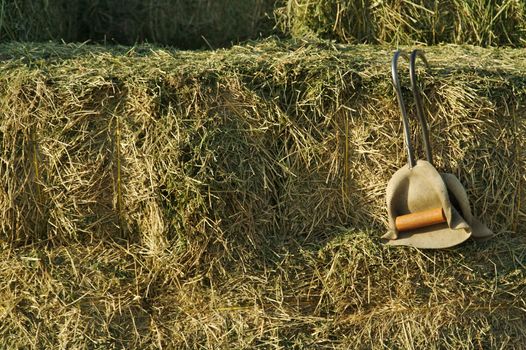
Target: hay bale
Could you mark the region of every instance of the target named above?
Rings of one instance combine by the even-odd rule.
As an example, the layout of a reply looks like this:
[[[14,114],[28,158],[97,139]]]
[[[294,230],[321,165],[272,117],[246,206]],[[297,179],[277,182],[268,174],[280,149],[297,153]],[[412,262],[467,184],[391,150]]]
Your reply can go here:
[[[111,107],[113,102],[111,82],[96,78],[90,81],[71,81],[67,84],[58,84],[54,80],[61,77],[50,77],[35,71],[28,76],[21,75],[19,71],[12,71],[2,76],[5,88],[4,107],[11,112],[6,113],[3,126],[3,154],[15,160],[15,164],[9,164],[4,175],[7,185],[6,215],[12,218],[4,227],[5,232],[13,232],[14,241],[32,242],[42,239],[61,241],[91,240],[95,238],[94,232],[105,232],[110,236],[118,227],[113,203],[114,191],[115,144],[112,129]],[[28,204],[33,202],[32,209],[28,211]],[[24,162],[25,166],[20,166],[19,162]]]
[[[2,1],[0,5],[0,41],[36,41],[57,40],[74,41],[78,40],[78,35],[82,30],[79,25],[78,16],[80,9],[80,1],[74,1],[58,0],[53,1],[41,0],[12,0],[8,1]]]
[[[152,42],[184,48],[202,48],[223,46],[251,38],[257,38],[260,34],[267,35],[272,28],[268,14],[272,12],[274,1],[264,0],[213,1],[209,0],[190,1],[186,0],[167,0],[151,2],[114,0],[104,0],[89,4],[83,18],[90,28],[87,39],[98,40],[108,40],[123,44],[133,44],[137,42]]]
[[[236,1],[186,0],[166,0],[153,2],[113,0],[85,1],[37,1],[17,0],[1,2],[0,11],[0,41],[42,41],[53,40],[71,42],[89,41],[125,44],[134,44],[138,42],[152,42],[183,48],[205,48],[227,46],[240,41],[269,35],[273,31],[272,14],[275,0],[240,0]]]
[[[294,37],[322,37],[344,43],[386,43],[400,45],[418,43],[434,44],[443,43],[465,43],[486,46],[507,45],[523,47],[526,39],[526,7],[522,2],[515,0],[484,1],[480,0],[468,2],[458,0],[422,0],[410,2],[400,0],[378,1],[358,1],[326,0],[322,1],[290,0],[286,1],[260,0],[213,1],[209,0],[166,0],[153,2],[114,0],[82,1],[37,1],[18,0],[3,2],[0,8],[0,41],[32,41],[63,40],[68,42],[88,41],[128,44],[147,42],[192,49],[229,46],[244,40],[265,37],[277,32],[273,27],[280,28],[281,32]]]
[[[467,188],[475,212],[499,235],[487,243],[469,243],[451,250],[431,252],[383,247],[377,240],[385,228],[384,189],[389,178],[405,161],[400,119],[390,79],[390,48],[269,41],[210,52],[169,51],[147,46],[110,48],[67,45],[3,44],[0,83],[0,169],[1,281],[7,281],[0,290],[0,344],[4,347],[38,346],[59,347],[314,347],[430,347],[451,348],[520,347],[526,339],[523,326],[526,297],[525,254],[525,141],[526,69],[521,50],[447,46],[425,48],[433,70],[421,78],[438,168],[455,173]]]
[[[526,39],[526,8],[523,2],[512,0],[486,1],[479,0],[467,2],[460,0],[422,0],[409,2],[400,0],[378,1],[364,0],[360,1],[328,0],[315,2],[303,0],[289,0],[276,10],[276,21],[284,31],[296,37],[313,36],[336,40],[343,43],[384,43],[400,45],[410,45],[416,42],[430,45],[441,43],[471,44],[486,46],[508,45],[523,47]]]

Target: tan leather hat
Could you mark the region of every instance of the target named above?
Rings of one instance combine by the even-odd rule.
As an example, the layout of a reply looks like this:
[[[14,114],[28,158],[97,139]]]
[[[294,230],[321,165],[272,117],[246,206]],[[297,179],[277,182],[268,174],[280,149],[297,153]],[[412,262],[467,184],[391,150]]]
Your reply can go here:
[[[401,245],[432,249],[447,248],[461,243],[472,237],[481,239],[490,237],[494,234],[489,228],[472,215],[467,194],[459,180],[452,174],[438,172],[433,165],[432,155],[426,122],[424,116],[421,98],[416,78],[415,63],[419,56],[427,66],[427,60],[421,51],[415,49],[409,57],[405,52],[398,50],[394,55],[392,62],[392,78],[401,112],[404,129],[404,136],[408,157],[408,163],[394,174],[388,183],[386,191],[386,197],[389,220],[389,231],[381,237],[388,245]],[[401,91],[397,69],[399,56],[409,59],[411,86],[417,111],[417,117],[421,126],[427,161],[421,160],[416,161],[414,156],[410,138],[410,132],[407,114]],[[423,213],[438,212],[439,216],[432,220]],[[402,228],[402,217],[406,225]]]

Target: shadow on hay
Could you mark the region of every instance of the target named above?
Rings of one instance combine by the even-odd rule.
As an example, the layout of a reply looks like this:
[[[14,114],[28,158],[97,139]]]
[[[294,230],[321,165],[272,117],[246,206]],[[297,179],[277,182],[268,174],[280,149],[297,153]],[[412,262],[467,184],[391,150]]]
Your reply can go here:
[[[232,1],[214,0],[166,0],[154,2],[111,0],[85,1],[67,1],[61,0],[50,3],[44,0],[31,1],[20,0],[2,3],[3,20],[0,24],[0,41],[15,41],[42,42],[52,40],[71,42],[93,42],[126,45],[148,42],[188,49],[195,49],[217,47],[226,47],[243,40],[265,36],[273,32],[271,14],[275,0],[240,0]]]

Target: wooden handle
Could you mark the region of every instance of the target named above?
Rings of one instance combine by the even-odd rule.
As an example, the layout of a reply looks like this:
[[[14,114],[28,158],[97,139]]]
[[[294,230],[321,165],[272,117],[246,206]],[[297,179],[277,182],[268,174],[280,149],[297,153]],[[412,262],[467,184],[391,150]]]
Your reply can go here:
[[[429,226],[441,223],[446,222],[446,218],[442,209],[443,208],[436,208],[428,210],[412,213],[396,217],[395,223],[397,230],[401,232]]]

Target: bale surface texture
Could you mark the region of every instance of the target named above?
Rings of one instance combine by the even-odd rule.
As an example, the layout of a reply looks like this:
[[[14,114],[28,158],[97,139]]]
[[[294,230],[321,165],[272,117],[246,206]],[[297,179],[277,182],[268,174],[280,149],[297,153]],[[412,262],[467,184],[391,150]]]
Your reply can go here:
[[[524,47],[526,43],[526,5],[523,1],[513,0],[473,0],[469,1],[459,0],[387,0],[383,1],[363,0],[322,0],[318,1],[302,0],[288,0],[277,4],[276,19],[279,27],[284,31],[298,37],[318,37],[335,40],[342,43],[387,43],[401,45],[410,45],[414,43],[436,44],[443,43],[470,44],[485,46],[503,45]]]
[[[318,43],[268,41],[209,52],[170,51],[148,46],[130,48],[70,45],[3,44],[0,48],[0,327],[0,346],[8,348],[384,348],[521,348],[526,341],[526,226],[525,203],[526,63],[521,50],[447,46],[424,48],[432,70],[420,72],[437,169],[455,174],[467,189],[474,211],[497,235],[488,242],[469,242],[444,252],[385,247],[378,242],[386,227],[385,188],[390,176],[406,162],[400,117],[390,78],[391,48],[375,46],[342,46]],[[406,69],[401,71],[403,85],[409,86]],[[403,93],[411,101],[409,89]]]

